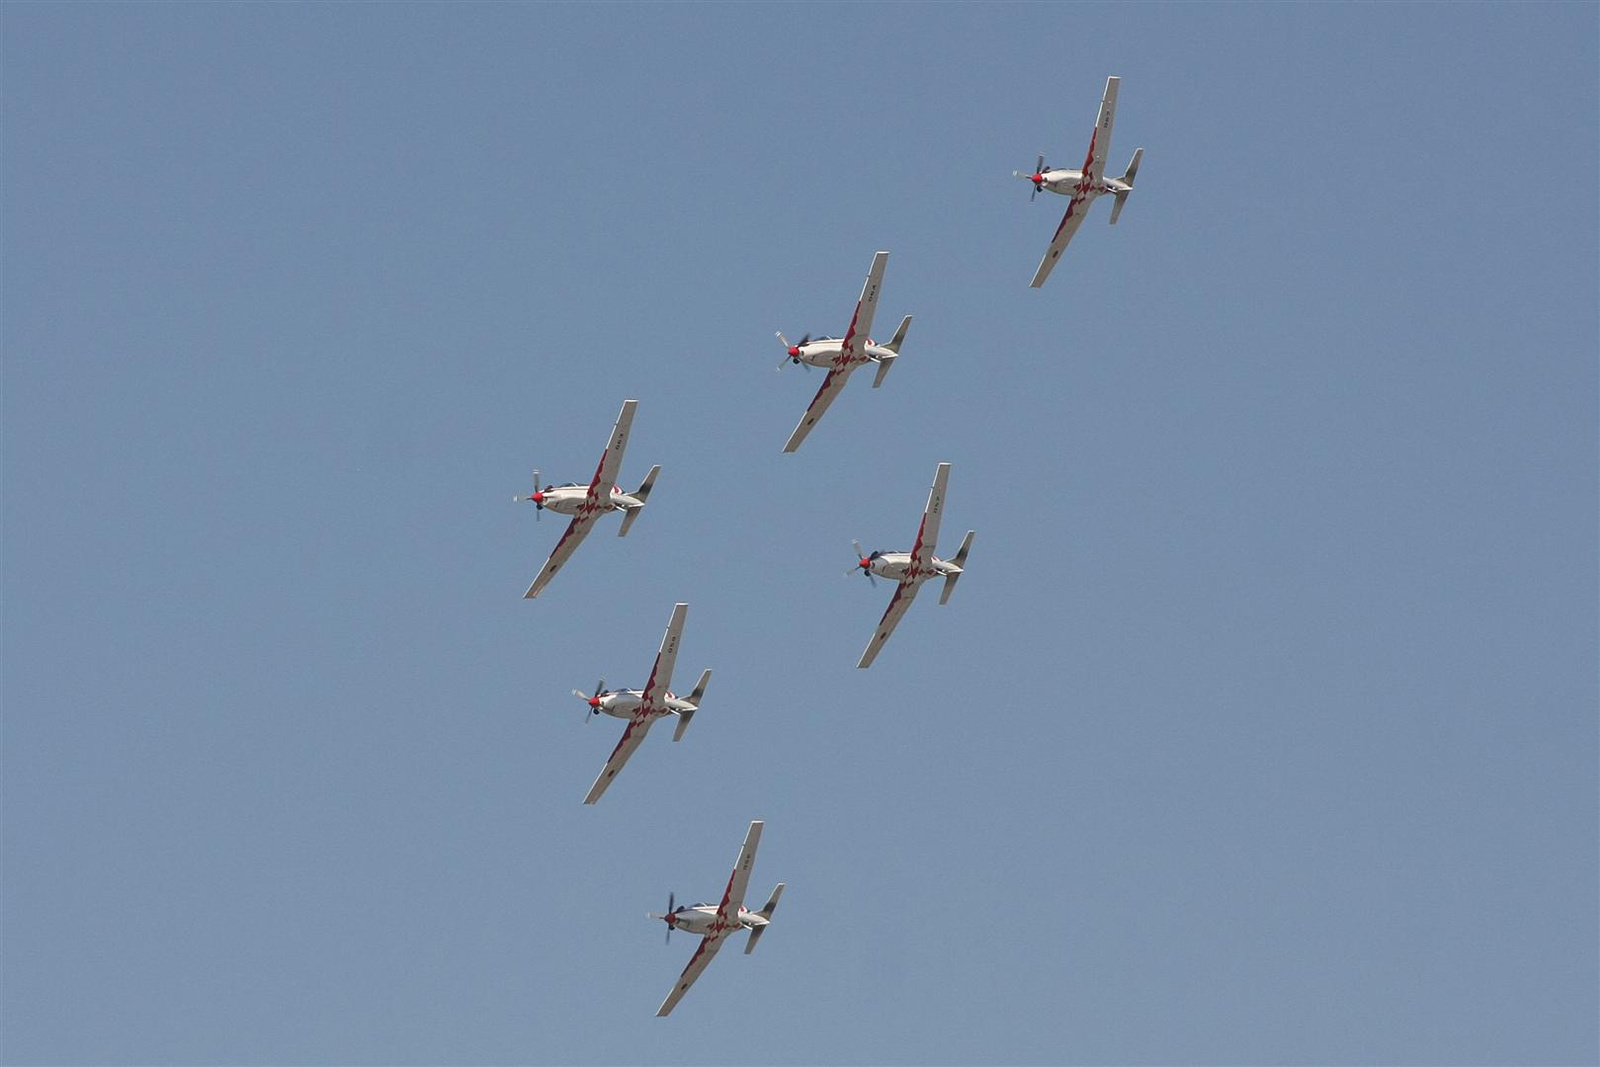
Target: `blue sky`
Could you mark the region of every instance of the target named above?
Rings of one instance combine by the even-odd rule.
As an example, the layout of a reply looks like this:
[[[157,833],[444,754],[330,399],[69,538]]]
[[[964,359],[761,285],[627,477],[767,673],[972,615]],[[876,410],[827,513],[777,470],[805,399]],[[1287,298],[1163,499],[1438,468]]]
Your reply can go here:
[[[1597,1050],[1596,402],[1599,17],[1593,5],[9,5],[3,29],[4,422],[3,1055],[7,1063],[1590,1063]],[[625,541],[603,527],[536,603],[519,597],[562,528],[510,503],[537,465],[554,481],[587,479],[623,398],[641,401],[622,481],[664,466],[649,508]],[[778,330],[840,333],[875,249],[891,250],[879,321],[917,317],[886,386],[853,383],[797,455],[778,452],[821,376],[774,370]],[[674,600],[691,603],[678,680],[718,671],[683,744],[657,730],[598,807],[579,804],[619,730],[584,718],[570,688],[642,681]],[[870,672],[853,668],[889,592],[845,576],[851,545],[908,548],[936,462],[953,463],[944,532],[978,531],[967,576],[947,607],[922,597]],[[768,821],[752,892],[789,883],[777,924],[753,956],[724,953],[668,1021],[652,1015],[693,948],[644,914],[719,891],[750,818]],[[1029,197],[1011,169],[1081,160],[1106,74],[1124,78],[1110,169],[1146,146],[1138,187],[1114,230],[1098,204],[1042,292],[1026,288],[1064,201]]]

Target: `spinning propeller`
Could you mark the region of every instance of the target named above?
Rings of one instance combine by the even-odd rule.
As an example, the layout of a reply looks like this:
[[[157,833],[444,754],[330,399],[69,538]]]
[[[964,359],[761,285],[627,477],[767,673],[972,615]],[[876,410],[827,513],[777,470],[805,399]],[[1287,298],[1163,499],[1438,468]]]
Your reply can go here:
[[[547,485],[540,489],[540,471],[536,468],[533,472],[533,492],[526,497],[518,496],[513,497],[513,502],[533,502],[536,506],[536,522],[545,508],[544,499],[544,494],[551,486]]]
[[[859,541],[854,541],[853,544],[858,560],[857,564],[845,572],[846,577],[859,569],[868,579],[870,584],[875,588],[876,583],[870,564],[882,555],[882,551],[874,551],[869,555],[865,553]]]
[[[580,690],[575,689],[571,692],[590,707],[586,715],[586,722],[590,720],[594,714],[598,713],[601,698],[610,692],[604,688],[604,678],[598,681],[593,695],[586,695]]]
[[[649,918],[654,919],[663,919],[667,924],[666,943],[670,945],[670,934],[676,926],[676,916],[682,909],[675,907],[675,893],[669,891],[669,901],[668,908],[665,914],[650,913]]]
[[[1043,153],[1038,156],[1035,170],[1030,175],[1019,171],[1014,171],[1014,176],[1030,180],[1034,186],[1033,192],[1030,196],[1030,203],[1034,200],[1038,192],[1042,190],[1047,170],[1045,166]]]
[[[800,355],[801,349],[810,341],[810,333],[805,333],[797,345],[791,345],[780,330],[776,335],[786,350],[786,356],[777,366],[777,370],[781,371],[786,362],[791,362],[805,367],[809,373],[810,368],[809,364],[803,362]]]

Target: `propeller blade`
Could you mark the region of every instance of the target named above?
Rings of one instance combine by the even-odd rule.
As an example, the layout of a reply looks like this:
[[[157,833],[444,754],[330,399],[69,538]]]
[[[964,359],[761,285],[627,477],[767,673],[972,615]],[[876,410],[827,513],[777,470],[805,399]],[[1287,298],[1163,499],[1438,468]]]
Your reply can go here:
[[[859,541],[853,541],[852,543],[858,560],[862,558],[866,558],[866,554]]]
[[[1034,171],[1035,174],[1043,173],[1044,169],[1044,156],[1041,152],[1037,158],[1036,167]]]
[[[674,903],[675,905],[675,894],[669,890],[669,899],[668,916],[675,914]],[[670,944],[670,935],[674,928],[674,922],[670,921],[667,924],[666,944]]]
[[[781,331],[777,331],[776,336],[786,351],[790,347],[791,347],[787,339]]]

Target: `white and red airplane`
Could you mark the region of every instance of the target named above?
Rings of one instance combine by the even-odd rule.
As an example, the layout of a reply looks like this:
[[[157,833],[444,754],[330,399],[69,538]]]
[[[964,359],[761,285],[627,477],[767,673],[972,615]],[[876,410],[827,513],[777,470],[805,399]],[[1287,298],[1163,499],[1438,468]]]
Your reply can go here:
[[[668,715],[679,716],[673,742],[680,740],[695,713],[712,673],[710,669],[704,670],[692,693],[686,698],[680,698],[669,689],[688,605],[676,603],[648,681],[642,690],[606,690],[602,679],[591,696],[575,689],[573,694],[588,704],[590,711],[586,721],[597,712],[628,720],[624,733],[584,800],[584,804],[594,804],[606,790],[614,778],[639,746],[655,720]]]
[[[539,486],[539,470],[534,470],[534,491],[528,496],[514,496],[513,501],[535,503],[536,515],[547,509],[574,517],[525,594],[523,598],[535,598],[572,554],[602,514],[611,511],[625,512],[618,534],[625,537],[644,505],[661,467],[653,466],[637,490],[630,494],[615,485],[638,401],[630,399],[625,401],[607,447],[588,487],[575,484]]]
[[[658,1010],[657,1017],[667,1016],[717,953],[726,937],[743,929],[751,931],[744,954],[752,952],[768,925],[785,887],[785,883],[778,883],[761,911],[748,911],[742,904],[764,824],[758,820],[751,822],[737,861],[720,904],[707,903],[675,907],[675,896],[669,893],[669,905],[666,914],[650,913],[649,918],[664,920],[668,927],[667,940],[673,930],[682,930],[702,937],[702,941],[671,991]]]
[[[898,354],[912,318],[906,315],[889,343],[880,344],[869,337],[889,253],[879,250],[874,257],[853,318],[843,338],[822,337],[813,340],[808,333],[795,345],[791,345],[780,331],[777,336],[787,353],[778,366],[779,371],[789,362],[824,368],[828,371],[816,395],[783,449],[785,453],[795,452],[840,392],[855,369],[867,363],[876,363],[878,368],[872,388],[879,388]]]
[[[897,582],[897,587],[873,637],[858,662],[858,668],[868,668],[909,607],[921,583],[938,576],[945,580],[939,603],[947,602],[961,574],[974,536],[974,531],[968,531],[953,559],[947,561],[936,558],[933,553],[941,518],[950,464],[939,463],[914,547],[909,553],[875,551],[868,556],[857,541],[854,545],[858,558],[857,566],[871,581],[874,575]]]
[[[1042,153],[1032,173],[1013,172],[1015,176],[1033,182],[1035,195],[1042,190],[1071,197],[1070,202],[1031,283],[1031,287],[1041,287],[1083,220],[1091,203],[1099,196],[1108,193],[1115,197],[1109,224],[1115,224],[1131,189],[1142,158],[1143,147],[1136,150],[1126,172],[1120,179],[1103,177],[1109,150],[1120,78],[1112,75],[1108,80],[1086,158],[1081,170],[1046,169]]]

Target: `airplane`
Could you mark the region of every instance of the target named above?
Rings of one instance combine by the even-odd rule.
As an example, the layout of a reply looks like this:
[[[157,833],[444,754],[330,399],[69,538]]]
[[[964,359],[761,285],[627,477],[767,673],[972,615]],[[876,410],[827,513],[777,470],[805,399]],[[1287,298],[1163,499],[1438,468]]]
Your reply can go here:
[[[608,444],[590,484],[586,487],[574,483],[539,487],[540,471],[534,470],[534,491],[528,496],[513,496],[513,502],[532,502],[536,508],[536,519],[546,508],[574,518],[523,597],[527,599],[536,598],[588,534],[600,515],[613,510],[625,512],[618,534],[625,537],[644,506],[660,469],[654,465],[634,493],[627,493],[615,484],[638,402],[631,399],[625,401]]]
[[[589,705],[586,722],[597,712],[628,720],[628,727],[583,802],[587,805],[596,803],[637,748],[656,719],[669,715],[679,716],[673,742],[679,741],[696,712],[712,672],[706,669],[688,698],[679,698],[669,688],[688,605],[680,602],[675,605],[648,681],[642,690],[607,690],[603,679],[599,681],[592,696],[574,688],[573,694]]]
[[[1093,199],[1110,192],[1115,198],[1109,221],[1114,226],[1132,188],[1142,157],[1143,147],[1136,150],[1122,178],[1104,178],[1104,169],[1109,150],[1120,78],[1112,75],[1108,80],[1087,154],[1081,170],[1047,169],[1041,154],[1032,173],[1014,172],[1014,176],[1031,181],[1035,187],[1030,202],[1041,190],[1069,196],[1071,200],[1030,285],[1033,289],[1041,287],[1082,222]]]
[[[913,317],[905,316],[889,343],[879,344],[869,336],[889,252],[879,250],[875,255],[850,325],[842,339],[827,337],[812,339],[808,333],[792,346],[780,331],[777,336],[787,352],[776,368],[780,370],[788,363],[825,368],[828,372],[814,398],[782,451],[790,454],[797,449],[840,392],[854,369],[869,362],[878,364],[872,388],[879,388],[897,356]]]
[[[702,937],[701,943],[680,976],[677,983],[658,1009],[657,1017],[667,1017],[717,953],[726,937],[746,928],[750,933],[744,952],[750,954],[767,928],[786,884],[779,882],[763,908],[755,913],[744,908],[743,900],[764,823],[757,820],[752,822],[721,901],[717,904],[706,903],[674,907],[676,897],[669,893],[669,905],[666,914],[651,914],[647,917],[666,921],[668,943],[673,929],[682,930]]]
[[[858,662],[858,668],[868,668],[907,610],[921,583],[938,576],[945,580],[939,604],[947,602],[961,574],[974,536],[974,531],[967,532],[955,556],[949,562],[936,558],[933,553],[940,523],[950,464],[940,462],[914,546],[910,553],[876,551],[866,556],[859,542],[853,543],[859,561],[847,574],[859,569],[875,586],[874,575],[897,582],[897,587],[873,637]]]

